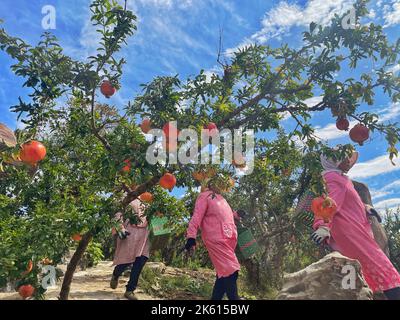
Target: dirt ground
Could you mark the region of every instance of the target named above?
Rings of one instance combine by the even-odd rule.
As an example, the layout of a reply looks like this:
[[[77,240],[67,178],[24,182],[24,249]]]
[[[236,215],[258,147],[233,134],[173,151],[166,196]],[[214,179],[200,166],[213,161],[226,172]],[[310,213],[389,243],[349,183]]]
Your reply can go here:
[[[76,271],[71,287],[70,296],[70,300],[126,300],[123,296],[125,290],[125,286],[129,275],[126,274],[120,278],[119,285],[116,290],[111,289],[109,285],[110,280],[113,269],[112,262],[108,261],[102,261],[97,266],[81,271]],[[154,269],[160,278],[165,277],[177,277],[186,276],[195,278],[199,281],[211,281],[215,276],[213,270],[204,270],[198,271],[168,267],[161,263],[153,262],[148,262],[144,268]],[[183,289],[168,294],[168,299],[173,300],[198,300],[203,298]],[[160,300],[164,299],[162,294],[158,294],[153,296],[144,292],[139,281],[139,285],[135,293],[139,300]],[[56,286],[47,290],[45,297],[48,300],[57,300],[62,282],[62,278]],[[20,300],[22,299],[16,291],[10,292],[0,292],[0,300]],[[67,265],[60,265],[59,268],[65,272]],[[159,288],[154,288],[156,292]]]
[[[108,262],[100,262],[96,267],[88,269],[84,271],[79,271],[75,273],[71,288],[70,296],[70,300],[118,300],[125,299],[123,295],[125,291],[125,283],[128,278],[122,277],[120,279],[120,284],[116,290],[111,289],[109,285],[111,275],[113,269],[112,262]],[[56,300],[60,291],[61,281],[58,282],[56,287],[49,289],[46,294],[46,299],[51,300]],[[21,298],[17,292],[12,292],[8,293],[0,293],[0,300],[20,300]],[[135,293],[136,293],[139,299],[144,300],[153,300],[158,299],[145,294],[139,287]],[[66,266],[59,266],[64,271]]]

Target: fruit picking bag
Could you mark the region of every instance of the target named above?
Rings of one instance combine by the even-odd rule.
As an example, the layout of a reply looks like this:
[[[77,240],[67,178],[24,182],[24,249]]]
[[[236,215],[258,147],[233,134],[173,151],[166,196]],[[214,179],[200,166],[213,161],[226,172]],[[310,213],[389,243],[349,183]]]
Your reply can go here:
[[[151,221],[150,228],[152,232],[153,236],[159,236],[169,234],[173,231],[171,229],[168,225],[168,218],[166,217],[153,217]]]
[[[256,240],[253,235],[251,231],[248,229],[242,228],[244,229],[238,230],[238,244],[240,251],[243,256],[244,259],[247,259],[258,252],[260,248],[259,247]]]

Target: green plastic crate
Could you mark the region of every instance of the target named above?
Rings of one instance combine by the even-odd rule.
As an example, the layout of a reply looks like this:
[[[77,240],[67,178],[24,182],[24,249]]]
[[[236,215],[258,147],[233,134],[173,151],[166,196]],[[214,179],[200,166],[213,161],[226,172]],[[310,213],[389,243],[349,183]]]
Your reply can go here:
[[[241,253],[245,259],[246,259],[257,253],[260,249],[257,242],[252,233],[249,229],[241,229],[243,230],[239,230],[238,241],[238,245]]]
[[[160,236],[169,234],[172,232],[171,228],[168,227],[168,218],[166,217],[161,217],[163,218],[158,217],[154,217],[151,221],[151,230],[153,235],[156,236]]]

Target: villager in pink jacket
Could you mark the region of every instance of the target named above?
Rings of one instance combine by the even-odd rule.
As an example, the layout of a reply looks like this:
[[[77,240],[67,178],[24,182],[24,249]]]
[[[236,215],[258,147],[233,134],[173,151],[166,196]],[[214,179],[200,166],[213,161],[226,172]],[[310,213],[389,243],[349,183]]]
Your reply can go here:
[[[115,253],[113,262],[116,266],[114,270],[110,285],[113,289],[117,288],[119,278],[126,269],[132,265],[132,267],[129,281],[126,287],[125,297],[130,300],[137,300],[134,294],[140,274],[145,264],[149,257],[150,246],[149,239],[149,233],[147,220],[145,216],[145,205],[138,199],[137,199],[130,203],[131,208],[141,221],[135,225],[130,223],[128,219],[124,221],[121,213],[116,213],[116,219],[121,221],[121,230],[118,234]],[[117,231],[113,231],[113,235],[117,235]]]
[[[194,246],[198,230],[200,229],[203,242],[208,251],[211,260],[216,270],[217,278],[214,288],[212,300],[221,300],[226,292],[230,300],[238,300],[237,288],[236,284],[240,267],[238,260],[235,254],[235,249],[237,245],[237,230],[234,219],[239,219],[237,213],[233,211],[228,203],[222,195],[214,191],[208,189],[200,194],[197,199],[193,215],[188,226],[187,235],[188,242],[186,248],[189,249]]]
[[[326,182],[329,195],[337,204],[337,211],[329,225],[320,219],[316,219],[314,223],[314,227],[317,231],[313,234],[313,238],[319,243],[326,240],[333,250],[338,251],[345,256],[359,261],[361,265],[364,278],[373,292],[384,292],[388,299],[400,300],[400,276],[398,272],[376,242],[374,238],[372,230],[366,214],[366,210],[365,206],[354,187],[351,180],[344,174],[353,166],[359,156],[354,154],[352,158],[339,163],[322,156],[321,161],[324,168],[323,176]]]

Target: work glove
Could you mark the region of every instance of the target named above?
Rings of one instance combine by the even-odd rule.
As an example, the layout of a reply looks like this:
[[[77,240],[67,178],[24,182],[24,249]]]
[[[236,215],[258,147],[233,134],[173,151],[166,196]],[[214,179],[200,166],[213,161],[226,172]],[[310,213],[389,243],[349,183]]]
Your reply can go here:
[[[247,212],[241,209],[240,209],[236,211],[239,217],[243,219],[246,215],[247,217]]]
[[[193,238],[188,238],[186,243],[185,247],[184,247],[187,252],[190,252],[193,247],[196,246],[196,240]]]
[[[373,207],[369,205],[365,205],[366,210],[368,215],[371,216],[375,216],[380,224],[381,222],[382,224],[382,219],[378,212]]]
[[[121,230],[123,231],[118,231],[118,238],[122,240],[125,240],[130,234],[131,233],[125,230]]]
[[[330,238],[330,229],[327,227],[320,227],[311,235],[311,239],[318,245],[322,244],[324,241]]]

